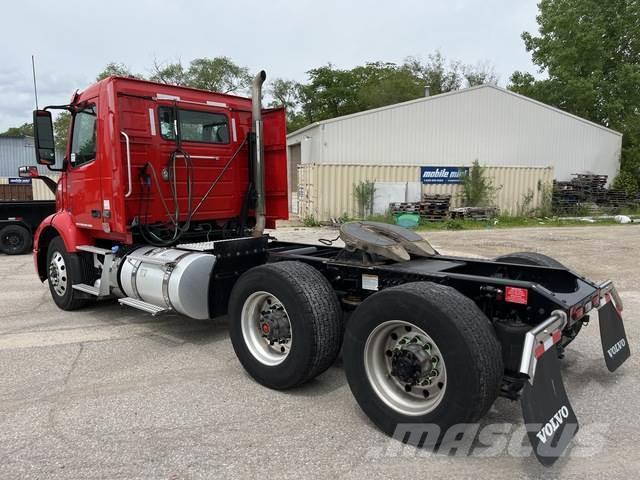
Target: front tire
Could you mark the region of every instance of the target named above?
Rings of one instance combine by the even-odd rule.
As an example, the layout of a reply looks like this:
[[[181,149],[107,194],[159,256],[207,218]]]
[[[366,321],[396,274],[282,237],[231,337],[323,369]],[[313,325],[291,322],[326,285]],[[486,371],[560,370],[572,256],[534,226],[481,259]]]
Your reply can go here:
[[[72,311],[83,307],[90,301],[85,294],[72,288],[74,284],[87,283],[92,283],[92,269],[88,262],[80,254],[68,253],[61,237],[56,237],[50,243],[47,252],[47,276],[49,288],[53,299],[57,306],[63,310]]]
[[[304,263],[292,261],[285,261],[256,267],[243,274],[233,288],[229,302],[230,318],[230,336],[236,355],[245,369],[256,381],[270,388],[279,389],[291,388],[305,383],[328,369],[335,360],[340,350],[343,332],[341,307],[330,283],[318,270]]]
[[[9,225],[0,230],[0,251],[8,255],[17,255],[27,253],[32,248],[32,236],[28,229],[20,225]]]
[[[421,435],[399,436],[399,440],[419,446],[439,444],[448,428],[454,425],[475,422],[487,412],[498,395],[504,371],[500,345],[490,322],[475,303],[452,288],[428,282],[417,282],[386,289],[369,297],[355,311],[347,325],[343,350],[344,364],[350,388],[360,407],[375,424],[388,435],[393,436],[403,424],[437,424],[440,433],[425,438]]]

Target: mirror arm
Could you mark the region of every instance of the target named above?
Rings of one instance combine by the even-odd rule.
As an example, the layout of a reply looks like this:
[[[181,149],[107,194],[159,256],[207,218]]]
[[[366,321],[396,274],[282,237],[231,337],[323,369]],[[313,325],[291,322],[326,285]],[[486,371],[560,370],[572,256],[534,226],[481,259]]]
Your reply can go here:
[[[34,178],[43,181],[49,190],[55,195],[57,191],[57,182],[52,179],[52,178],[44,176],[39,176]]]

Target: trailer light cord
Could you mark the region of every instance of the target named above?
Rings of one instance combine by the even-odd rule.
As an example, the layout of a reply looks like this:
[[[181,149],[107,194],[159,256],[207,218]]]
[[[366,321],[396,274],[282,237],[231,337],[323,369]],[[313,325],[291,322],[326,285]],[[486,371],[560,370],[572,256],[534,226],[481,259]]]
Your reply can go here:
[[[319,238],[318,241],[322,244],[328,246],[332,246],[334,242],[338,241],[340,239],[340,235],[339,234],[336,238],[332,239]]]

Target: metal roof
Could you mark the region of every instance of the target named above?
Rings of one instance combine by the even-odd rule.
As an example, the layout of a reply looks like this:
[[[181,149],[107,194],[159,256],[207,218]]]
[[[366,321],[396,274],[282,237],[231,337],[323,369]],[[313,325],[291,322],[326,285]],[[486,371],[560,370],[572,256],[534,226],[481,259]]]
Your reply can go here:
[[[294,136],[321,125],[346,120],[353,118],[372,114],[391,109],[401,108],[410,105],[423,102],[428,102],[441,99],[445,97],[456,95],[462,95],[477,90],[490,88],[505,94],[511,95],[522,100],[525,100],[539,106],[581,122],[597,127],[603,130],[621,136],[623,134],[597,123],[583,118],[560,109],[509,90],[495,85],[486,84],[477,86],[453,91],[394,104],[337,117],[312,123],[287,135],[288,138]]]

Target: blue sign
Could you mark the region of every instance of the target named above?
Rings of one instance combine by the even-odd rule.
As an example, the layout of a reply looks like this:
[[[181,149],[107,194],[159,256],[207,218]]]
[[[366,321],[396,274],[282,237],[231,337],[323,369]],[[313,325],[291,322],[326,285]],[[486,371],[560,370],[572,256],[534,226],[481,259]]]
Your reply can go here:
[[[7,182],[11,185],[28,185],[32,184],[32,179],[30,178],[13,177],[9,177]]]
[[[469,167],[447,166],[423,166],[421,169],[421,180],[422,184],[459,184],[463,182],[463,177],[469,173]]]

